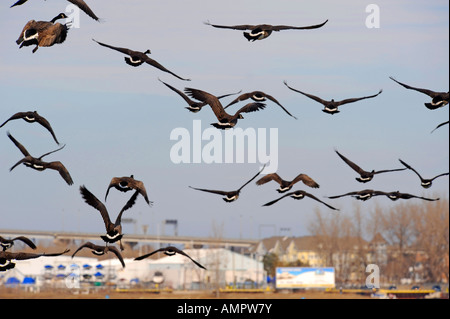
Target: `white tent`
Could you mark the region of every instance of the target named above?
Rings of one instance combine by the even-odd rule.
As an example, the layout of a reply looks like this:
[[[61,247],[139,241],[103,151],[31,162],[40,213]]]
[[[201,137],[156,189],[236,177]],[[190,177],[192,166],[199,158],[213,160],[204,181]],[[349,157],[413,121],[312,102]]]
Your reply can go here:
[[[205,267],[207,270],[200,268],[188,258],[182,255],[167,256],[162,253],[159,254],[159,259],[146,259],[138,261],[128,258],[124,259],[126,267],[124,269],[117,258],[111,258],[100,261],[96,258],[63,256],[47,258],[42,258],[18,261],[15,268],[3,273],[3,283],[11,276],[17,277],[21,281],[26,277],[36,278],[36,286],[51,282],[54,287],[56,282],[61,287],[73,288],[77,286],[77,278],[83,279],[83,275],[88,273],[93,276],[98,271],[105,275],[103,281],[115,282],[120,286],[129,287],[131,283],[153,284],[158,283],[160,287],[169,287],[175,289],[199,289],[238,284],[242,284],[250,282],[263,284],[266,277],[262,262],[223,248],[217,249],[184,249],[185,253]],[[86,265],[92,266],[87,270]],[[161,283],[158,279],[164,279]]]
[[[138,278],[142,281],[147,282],[151,282],[156,274],[162,274],[164,281],[162,285],[176,289],[192,289],[213,287],[217,285],[224,287],[225,285],[242,284],[246,282],[252,282],[260,284],[264,283],[266,276],[262,262],[234,252],[221,248],[219,249],[186,249],[183,251],[206,268],[206,270],[199,267],[188,258],[179,254],[172,256],[167,256],[157,259],[146,259],[139,261],[126,261],[126,268],[117,272],[119,278],[123,278],[127,280],[134,278]]]

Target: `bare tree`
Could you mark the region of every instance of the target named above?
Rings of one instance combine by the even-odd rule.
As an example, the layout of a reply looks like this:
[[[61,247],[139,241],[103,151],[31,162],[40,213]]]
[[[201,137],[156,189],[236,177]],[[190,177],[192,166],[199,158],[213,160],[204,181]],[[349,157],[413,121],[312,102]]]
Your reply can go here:
[[[355,280],[355,271],[362,267],[359,259],[358,250],[363,245],[355,235],[363,232],[359,224],[355,225],[352,218],[342,213],[329,215],[323,215],[319,209],[315,209],[315,213],[316,219],[309,226],[309,230],[312,235],[316,237],[317,243],[317,247],[320,247],[320,255],[325,264],[335,268],[336,280],[345,283]],[[356,213],[358,222],[362,223],[360,211]]]
[[[417,250],[422,252],[421,257],[419,261],[423,269],[422,274],[425,280],[431,282],[440,282],[444,279],[448,283],[449,275],[449,266],[448,262],[449,250],[449,210],[448,199],[441,200],[432,202],[428,202],[417,207],[414,222],[415,220],[416,241],[415,246]]]
[[[448,199],[429,202],[402,202],[386,208],[376,204],[373,210],[366,214],[357,204],[349,215],[345,215],[342,211],[338,214],[323,214],[319,209],[315,209],[315,219],[310,223],[309,228],[311,235],[315,236],[321,257],[327,266],[335,267],[337,281],[346,282],[350,277],[359,282],[366,276],[365,270],[367,263],[375,263],[383,268],[381,274],[387,281],[399,283],[401,278],[410,278],[416,274],[420,274],[424,280],[438,282],[449,279],[449,212]],[[376,237],[382,238],[382,245],[370,246],[366,240],[370,241]]]

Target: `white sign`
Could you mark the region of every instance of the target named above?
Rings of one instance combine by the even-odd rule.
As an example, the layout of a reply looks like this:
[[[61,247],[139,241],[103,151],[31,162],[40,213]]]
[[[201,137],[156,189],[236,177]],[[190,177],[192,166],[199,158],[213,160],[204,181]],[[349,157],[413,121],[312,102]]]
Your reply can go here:
[[[276,288],[335,288],[335,271],[333,267],[276,267]]]

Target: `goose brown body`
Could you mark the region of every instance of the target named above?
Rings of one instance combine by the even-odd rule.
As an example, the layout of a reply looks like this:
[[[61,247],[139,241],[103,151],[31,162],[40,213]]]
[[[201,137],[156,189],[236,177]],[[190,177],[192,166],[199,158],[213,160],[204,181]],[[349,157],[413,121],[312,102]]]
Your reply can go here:
[[[67,169],[60,161],[46,162],[41,159],[50,154],[58,151],[65,147],[65,145],[58,149],[44,154],[38,158],[32,157],[25,147],[20,143],[8,132],[7,134],[11,141],[17,146],[24,156],[23,158],[10,168],[10,172],[11,171],[20,164],[23,164],[29,167],[39,171],[43,171],[47,169],[50,169],[58,171],[61,177],[65,180],[68,185],[72,185],[73,183],[72,177]]]
[[[239,119],[244,119],[242,113],[246,113],[258,111],[265,108],[265,104],[261,103],[250,103],[246,105],[241,108],[233,115],[229,114],[225,111],[223,106],[217,97],[207,92],[201,90],[190,88],[186,88],[185,91],[188,95],[195,99],[205,103],[210,106],[218,121],[217,123],[212,123],[213,126],[220,129],[226,129],[233,128],[237,123]]]
[[[354,98],[350,98],[342,100],[335,101],[334,99],[330,100],[325,100],[319,97],[293,88],[288,85],[286,81],[284,81],[284,84],[291,90],[304,95],[313,100],[323,105],[324,107],[322,111],[329,114],[335,114],[340,112],[338,108],[339,106],[350,103],[353,103],[361,100],[373,98],[377,96],[383,92],[381,88],[378,93],[373,95]]]
[[[106,235],[99,236],[107,243],[113,243],[119,241],[121,250],[124,250],[121,240],[123,236],[122,231],[121,218],[123,213],[134,205],[137,197],[140,191],[136,191],[121,210],[116,219],[114,223],[111,220],[108,211],[103,203],[84,186],[80,186],[80,192],[85,202],[92,207],[99,211],[103,220],[105,227],[106,231]]]
[[[19,46],[20,49],[24,46],[36,45],[32,52],[35,53],[39,47],[49,47],[55,44],[61,44],[66,40],[69,28],[68,28],[67,24],[55,23],[58,19],[68,18],[63,12],[58,15],[49,22],[43,21],[39,21],[31,20],[26,23],[16,42]]]
[[[193,262],[199,267],[206,270],[206,268],[183,251],[173,246],[167,246],[169,247],[164,247],[156,250],[150,253],[135,258],[135,260],[141,260],[149,257],[159,252],[161,252],[168,256],[172,256],[176,254],[179,254],[184,256],[188,258]]]
[[[377,170],[366,171],[343,155],[336,150],[335,151],[342,160],[356,172],[360,175],[359,177],[355,178],[358,182],[362,183],[366,183],[372,180],[376,174],[378,174],[390,172],[401,171],[405,170],[405,168],[394,169],[380,170],[375,171]]]
[[[251,32],[243,32],[244,37],[249,41],[263,40],[271,35],[274,30],[276,32],[284,30],[300,30],[315,29],[320,28],[326,24],[328,20],[324,22],[316,25],[302,26],[277,25],[265,24],[252,25],[248,24],[242,25],[233,25],[231,26],[212,24],[209,22],[205,22],[206,26],[207,24],[216,28],[228,29],[239,30],[248,30]]]
[[[262,185],[267,183],[271,181],[273,181],[277,182],[280,186],[277,190],[279,193],[283,193],[288,191],[292,188],[294,184],[301,181],[306,185],[313,188],[318,188],[320,187],[312,178],[307,175],[302,173],[297,175],[294,179],[290,181],[282,179],[277,173],[271,173],[261,178],[257,181],[256,182],[257,185]]]
[[[87,248],[91,250],[94,255],[100,256],[109,253],[107,252],[111,252],[119,259],[124,269],[125,267],[125,263],[122,256],[120,252],[116,247],[112,246],[102,246],[94,244],[91,242],[87,242],[82,245],[73,253],[72,258],[80,251],[83,249]]]
[[[130,175],[132,176],[117,177],[113,177],[109,183],[105,197],[105,202],[110,190],[113,187],[118,190],[122,192],[127,192],[131,190],[135,190],[139,192],[138,193],[142,195],[147,203],[147,204],[152,205],[153,202],[150,201],[148,197],[146,189],[143,182],[139,180],[134,179],[134,175]]]
[[[37,113],[37,111],[29,111],[27,112],[18,112],[14,114],[8,119],[3,123],[0,126],[0,128],[4,126],[7,123],[12,120],[21,119],[29,123],[37,123],[41,125],[49,131],[57,144],[60,144],[58,140],[57,139],[52,127],[47,119]]]
[[[5,237],[0,236],[0,245],[3,249],[3,251],[5,251],[9,249],[13,246],[15,241],[20,241],[24,243],[28,246],[33,249],[36,249],[36,245],[33,242],[33,241],[28,238],[24,236],[18,236],[11,239],[3,238]]]

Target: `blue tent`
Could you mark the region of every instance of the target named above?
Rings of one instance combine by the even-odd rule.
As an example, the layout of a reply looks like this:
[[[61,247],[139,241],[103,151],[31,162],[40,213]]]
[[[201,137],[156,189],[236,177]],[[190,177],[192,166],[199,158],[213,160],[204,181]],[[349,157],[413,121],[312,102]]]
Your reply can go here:
[[[50,270],[54,268],[52,265],[46,265],[43,267],[47,270]]]
[[[94,274],[94,276],[99,278],[100,277],[104,277],[104,275],[100,272],[98,272]]]
[[[65,270],[66,268],[66,266],[62,265],[61,263],[58,267],[58,270]]]
[[[36,280],[34,278],[30,277],[25,277],[22,282],[23,285],[32,285],[36,284]]]
[[[95,267],[98,269],[102,269],[105,267],[101,264],[99,264]]]
[[[83,267],[83,268],[88,270],[92,268],[92,266],[88,264],[84,264]]]
[[[15,277],[9,277],[5,283],[6,286],[14,286],[20,284],[20,280]]]

